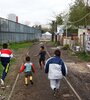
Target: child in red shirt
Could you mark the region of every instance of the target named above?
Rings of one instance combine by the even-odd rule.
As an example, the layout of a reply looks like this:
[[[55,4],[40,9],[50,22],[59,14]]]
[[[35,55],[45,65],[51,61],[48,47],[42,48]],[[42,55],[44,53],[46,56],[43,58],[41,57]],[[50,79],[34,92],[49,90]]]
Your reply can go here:
[[[10,64],[10,60],[13,56],[12,52],[9,48],[8,50],[8,44],[4,43],[3,45],[3,49],[0,50],[0,55],[1,63],[4,69],[3,72],[1,80],[1,85],[4,85],[4,81],[6,77],[9,70]]]
[[[26,58],[26,63],[23,64],[25,65],[22,65],[20,69],[20,73],[24,71],[25,75],[25,84],[27,87],[28,83],[28,77],[29,79],[31,84],[33,85],[33,83],[32,79],[33,81],[32,72],[35,73],[35,68],[34,64],[30,62],[30,57],[28,55]]]

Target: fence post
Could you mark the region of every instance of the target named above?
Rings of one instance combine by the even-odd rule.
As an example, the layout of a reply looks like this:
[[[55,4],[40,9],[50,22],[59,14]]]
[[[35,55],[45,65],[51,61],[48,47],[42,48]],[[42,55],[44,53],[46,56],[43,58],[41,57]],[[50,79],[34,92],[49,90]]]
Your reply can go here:
[[[85,52],[86,52],[86,48],[85,39],[85,31],[83,34],[83,47]]]

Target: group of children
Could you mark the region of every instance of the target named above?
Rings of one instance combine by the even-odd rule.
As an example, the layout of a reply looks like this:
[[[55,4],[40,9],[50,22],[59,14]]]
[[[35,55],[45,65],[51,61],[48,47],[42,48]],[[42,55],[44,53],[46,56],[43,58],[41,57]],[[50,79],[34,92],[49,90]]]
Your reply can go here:
[[[60,56],[61,56],[61,53],[59,49],[55,50],[54,55],[54,56],[50,58],[45,62],[46,52],[44,46],[42,46],[41,45],[40,50],[39,54],[38,54],[34,56],[39,56],[39,65],[40,69],[43,69],[44,67],[45,73],[49,74],[48,75],[48,79],[50,80],[50,84],[51,88],[54,92],[54,97],[56,94],[56,92],[58,92],[60,85],[60,80],[64,77],[62,76],[66,76],[67,74],[67,68]],[[3,49],[0,50],[0,60],[4,70],[3,71],[1,81],[1,85],[4,85],[4,81],[9,69],[10,64],[10,60],[13,56],[12,52],[9,48],[8,50],[8,46],[5,42],[3,45]],[[32,73],[33,73],[37,72],[35,71],[35,67],[33,63],[31,63],[30,58],[30,56],[26,56],[25,61],[25,62],[21,67],[19,73],[23,72],[24,70],[25,76],[25,84],[27,87],[28,83],[28,79],[29,79],[31,84],[33,85],[34,84],[33,81]]]

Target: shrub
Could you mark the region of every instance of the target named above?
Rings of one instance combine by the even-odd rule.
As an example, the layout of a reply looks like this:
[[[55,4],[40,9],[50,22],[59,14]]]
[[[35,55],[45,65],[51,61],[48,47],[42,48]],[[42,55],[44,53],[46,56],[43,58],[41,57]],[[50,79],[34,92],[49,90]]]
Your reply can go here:
[[[69,50],[70,48],[71,47],[67,44],[65,45],[64,45],[62,49],[65,50]]]

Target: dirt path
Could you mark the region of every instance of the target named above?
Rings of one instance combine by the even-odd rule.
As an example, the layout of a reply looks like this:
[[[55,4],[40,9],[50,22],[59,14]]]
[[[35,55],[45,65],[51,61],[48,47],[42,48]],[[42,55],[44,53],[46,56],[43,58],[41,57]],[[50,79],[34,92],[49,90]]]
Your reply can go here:
[[[35,64],[36,68],[36,75],[33,75],[33,79],[34,83],[33,87],[30,83],[30,85],[26,87],[25,85],[24,87],[24,73],[20,74],[19,78],[18,79],[17,83],[12,96],[10,100],[78,100],[77,98],[70,88],[67,84],[65,80],[63,79],[61,82],[61,86],[60,90],[59,95],[57,98],[53,96],[52,92],[49,85],[49,79],[48,81],[47,76],[44,72],[44,70],[39,70],[38,65],[38,58],[34,57],[33,55],[37,54],[39,52],[39,48],[40,46],[38,42],[37,44],[33,45],[30,49],[30,50],[28,49],[24,49],[23,51],[19,51],[17,55],[19,55],[18,57],[18,61],[16,62],[15,67],[11,69],[12,72],[8,75],[7,79],[8,85],[10,82],[10,87],[6,88],[6,90],[4,91],[2,91],[2,93],[6,93],[5,98],[5,100],[7,100],[9,93],[10,95],[11,88],[15,80],[16,76],[18,73],[19,67],[16,66],[20,66],[22,62],[23,58],[22,56],[25,56],[25,51],[28,52],[28,50],[30,51],[29,55],[31,56],[31,61]],[[89,97],[90,97],[89,94],[90,93],[88,89],[89,89],[87,86],[87,90],[85,87],[84,91],[84,92],[80,90],[82,88],[83,84],[86,85],[85,84],[84,80],[82,84],[82,82],[80,79],[80,77],[81,77],[82,80],[82,78],[83,76],[78,77],[79,73],[80,74],[78,71],[78,75],[77,73],[76,68],[76,66],[74,70],[72,67],[72,63],[71,65],[70,60],[72,58],[68,58],[66,54],[65,53],[64,51],[63,53],[63,57],[68,65],[69,67],[69,73],[68,78],[77,91],[83,99],[81,100],[90,100]],[[53,49],[51,49],[51,46],[47,45],[48,51],[49,51],[52,56],[53,54]],[[90,74],[87,79],[88,79],[88,82],[90,82]],[[71,62],[73,62],[72,59]],[[86,70],[85,70],[86,72],[88,71]],[[77,76],[76,78],[76,74]],[[68,60],[70,61],[67,61]],[[81,85],[81,88],[80,87]],[[86,89],[86,92],[85,90]]]
[[[19,100],[61,100],[59,99],[64,100],[72,100],[73,97],[73,100],[77,100],[77,99],[66,83],[63,79],[61,83],[61,85],[62,89],[61,87],[60,94],[61,95],[57,98],[53,97],[52,92],[49,86],[49,82],[47,78],[47,75],[45,75],[44,71],[39,70],[38,65],[38,58],[35,58],[33,55],[37,54],[39,50],[39,45],[34,45],[30,50],[30,52],[31,60],[35,63],[36,67],[37,74],[33,76],[35,77],[34,78],[33,82],[34,80],[34,84],[33,86],[29,85],[28,87],[24,86],[24,74],[21,74],[16,85],[15,89],[11,98],[11,100],[16,100],[14,99]]]

